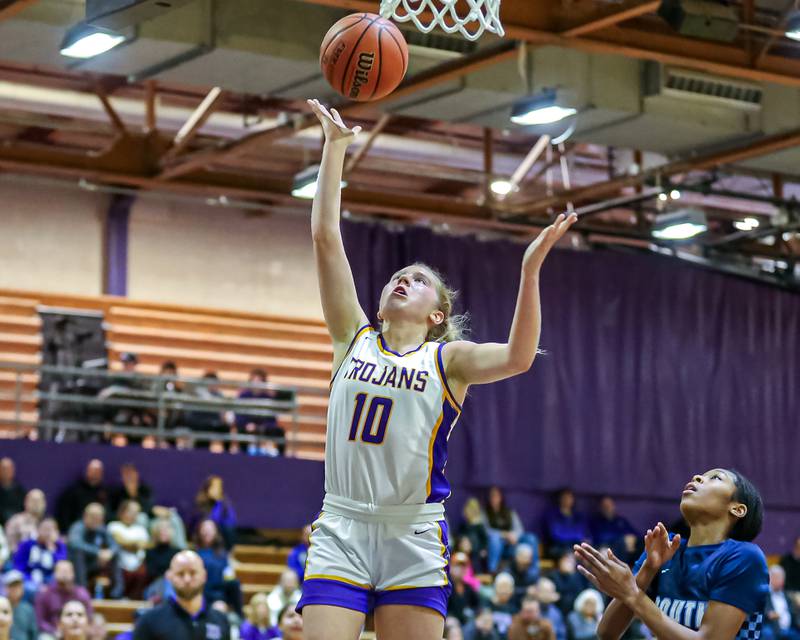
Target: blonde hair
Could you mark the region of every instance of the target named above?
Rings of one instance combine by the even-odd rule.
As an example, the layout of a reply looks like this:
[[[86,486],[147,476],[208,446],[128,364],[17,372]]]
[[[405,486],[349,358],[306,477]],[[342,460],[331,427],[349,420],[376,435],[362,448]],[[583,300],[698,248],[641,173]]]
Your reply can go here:
[[[443,322],[430,328],[426,336],[426,341],[446,343],[462,339],[468,331],[468,314],[453,315],[453,307],[458,295],[458,291],[449,287],[446,283],[444,277],[435,269],[424,263],[416,262],[405,268],[422,268],[428,271],[434,276],[439,304],[439,309],[444,315]]]
[[[258,622],[255,618],[255,610],[258,604],[262,604],[266,606],[269,612],[269,607],[268,594],[265,592],[260,592],[252,596],[247,606],[246,604],[243,608],[246,618],[251,624],[255,624]]]

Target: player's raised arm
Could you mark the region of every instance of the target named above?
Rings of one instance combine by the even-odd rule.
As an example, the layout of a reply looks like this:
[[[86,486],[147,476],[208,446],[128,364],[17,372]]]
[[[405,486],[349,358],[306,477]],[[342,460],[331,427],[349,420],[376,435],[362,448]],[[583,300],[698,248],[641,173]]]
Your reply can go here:
[[[445,366],[448,377],[463,385],[488,383],[507,378],[527,371],[532,364],[538,349],[541,324],[541,316],[539,286],[539,276],[541,265],[552,247],[567,231],[578,218],[573,214],[567,217],[562,214],[558,216],[555,222],[543,230],[529,246],[523,257],[521,278],[514,316],[507,343],[477,343],[466,341],[459,341],[448,344],[444,350]]]
[[[325,136],[325,140],[318,180],[318,188],[313,201],[311,222],[313,242],[323,313],[330,334],[334,342],[335,360],[339,359],[345,354],[339,353],[343,344],[345,350],[359,327],[369,323],[359,304],[351,269],[346,256],[340,230],[341,181],[347,148],[359,131],[361,127],[348,128],[334,108],[330,112],[316,100],[307,100],[310,106],[320,121]]]

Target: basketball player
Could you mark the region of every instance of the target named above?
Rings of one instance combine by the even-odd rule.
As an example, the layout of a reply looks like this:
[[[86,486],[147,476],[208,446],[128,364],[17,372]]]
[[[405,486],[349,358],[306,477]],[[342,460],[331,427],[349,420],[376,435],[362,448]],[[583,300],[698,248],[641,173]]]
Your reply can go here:
[[[414,264],[397,271],[383,289],[377,316],[381,327],[373,328],[359,304],[340,232],[340,184],[346,150],[360,128],[349,129],[335,110],[328,111],[317,100],[308,101],[321,123],[325,136],[317,193],[312,208],[312,232],[324,317],[334,345],[334,368],[327,422],[325,498],[322,513],[312,527],[300,609],[303,613],[305,637],[309,640],[356,640],[369,610],[374,609],[377,634],[381,640],[439,640],[442,636],[450,588],[448,576],[448,536],[443,505],[450,492],[444,476],[447,439],[458,417],[469,385],[506,379],[529,369],[537,352],[540,331],[539,272],[544,258],[577,218],[560,216],[527,248],[523,259],[520,289],[508,343],[477,344],[459,339],[459,318],[452,316],[453,295],[438,274],[423,264]]]
[[[581,565],[578,569],[593,585],[614,599],[604,614],[598,630],[599,638],[617,640],[624,634],[634,616],[638,617],[659,640],[687,640],[702,639],[725,640],[759,640],[769,584],[766,560],[760,548],[751,542],[761,530],[763,515],[762,500],[757,490],[744,476],[733,470],[714,469],[692,479],[683,492],[680,506],[682,514],[691,529],[688,543],[676,535],[670,538],[662,523],[646,533],[644,554],[635,565],[633,572],[610,551],[602,554],[586,543],[574,548]],[[652,600],[644,593],[652,587],[656,600]]]

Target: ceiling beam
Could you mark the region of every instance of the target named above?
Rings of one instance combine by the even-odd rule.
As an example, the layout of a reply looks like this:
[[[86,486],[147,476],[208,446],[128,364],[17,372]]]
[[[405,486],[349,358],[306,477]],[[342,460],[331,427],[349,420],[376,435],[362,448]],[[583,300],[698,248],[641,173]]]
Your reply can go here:
[[[778,40],[779,36],[773,34],[767,38],[758,52],[753,55],[753,66],[760,67],[770,50]],[[784,8],[778,21],[777,25],[779,29],[785,26],[790,16],[794,13],[796,5],[796,0],[790,0]]]
[[[634,3],[628,2],[626,8],[610,12],[603,12],[603,15],[596,17],[585,23],[563,31],[562,35],[566,37],[577,37],[615,25],[626,20],[657,11],[660,4],[660,0],[653,0],[645,2],[641,2],[638,0]]]
[[[223,90],[219,87],[214,87],[209,92],[201,103],[189,117],[182,127],[177,133],[173,141],[173,145],[166,155],[169,158],[175,157],[181,154],[194,138],[205,123],[218,107],[224,96]]]
[[[155,80],[146,80],[145,85],[145,131],[149,133],[157,130],[157,113],[156,109],[157,97],[157,85]]]
[[[13,18],[20,13],[37,2],[39,0],[17,0],[9,4],[0,9],[0,21],[8,20]]]
[[[514,20],[504,22],[505,36],[534,44],[558,46],[596,53],[615,54],[633,58],[649,60],[757,82],[771,82],[800,88],[800,59],[763,55],[757,68],[752,68],[747,50],[735,46],[681,36],[677,34],[651,31],[630,27],[623,28],[617,24],[607,26],[586,36],[567,36],[553,29],[554,16],[540,8],[548,3],[531,3],[526,0],[516,3],[512,0],[504,9],[504,15],[513,14]],[[302,0],[308,3],[347,8],[357,11],[374,11],[376,3],[358,0]],[[536,10],[521,9],[536,4]]]
[[[121,118],[112,105],[104,88],[99,86],[95,88],[95,93],[100,101],[103,108],[106,113],[113,128],[117,133],[124,136],[129,134]]]
[[[443,63],[410,78],[386,99],[366,104],[346,102],[337,107],[343,116],[354,117],[375,111],[375,107],[386,102],[396,100],[421,90],[430,88],[513,58],[518,55],[517,43],[510,41],[502,41],[499,45],[483,49],[470,56]],[[203,151],[187,156],[183,160],[176,163],[166,163],[160,179],[173,179],[200,169],[222,159],[244,153],[251,149],[264,146],[318,124],[317,118],[308,112],[297,119],[270,129],[256,132],[222,145],[218,149]]]
[[[391,114],[383,114],[375,125],[368,133],[365,141],[350,158],[345,167],[343,173],[345,177],[355,169],[368,152],[380,134],[390,122],[391,118]]]
[[[598,200],[606,196],[618,194],[622,189],[639,185],[659,176],[663,178],[685,173],[710,169],[720,166],[734,163],[780,151],[800,145],[800,129],[762,138],[754,143],[692,159],[678,161],[654,167],[640,173],[564,191],[549,198],[545,198],[512,208],[513,212],[532,216],[545,213],[550,209],[560,212],[568,202],[578,203]]]

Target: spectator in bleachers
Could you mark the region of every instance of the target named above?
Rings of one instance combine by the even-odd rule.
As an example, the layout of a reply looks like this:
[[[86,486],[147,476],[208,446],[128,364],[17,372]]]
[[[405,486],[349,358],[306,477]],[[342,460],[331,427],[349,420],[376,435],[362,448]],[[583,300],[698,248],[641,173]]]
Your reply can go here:
[[[602,595],[594,589],[586,589],[579,594],[575,600],[573,609],[568,615],[567,620],[570,640],[592,640],[597,637],[597,630],[604,607]]]
[[[769,569],[769,596],[764,613],[765,618],[762,633],[763,640],[800,640],[800,613],[792,600],[785,592],[785,584],[786,574],[784,569],[777,564]]]
[[[60,612],[58,624],[58,636],[59,640],[92,640],[90,637],[90,617],[91,613],[89,609],[82,601],[75,600],[66,603]]]
[[[287,559],[287,566],[295,571],[298,577],[299,582],[302,583],[304,578],[305,564],[310,541],[310,537],[312,529],[310,524],[303,527],[301,540],[290,552]]]
[[[173,532],[171,524],[165,520],[158,520],[154,526],[153,533],[153,546],[146,551],[145,562],[147,577],[147,582],[149,586],[164,576],[168,569],[172,559],[181,549],[173,544]]]
[[[14,617],[12,604],[9,599],[4,596],[0,596],[0,640],[10,640],[11,636],[10,635],[13,624]]]
[[[555,640],[555,633],[550,621],[542,617],[540,604],[534,597],[528,596],[523,599],[520,612],[513,619],[511,625],[508,631],[508,640]]]
[[[565,620],[560,610],[556,605],[560,599],[560,595],[557,591],[553,582],[548,578],[544,577],[540,577],[535,586],[529,588],[528,594],[533,596],[540,604],[542,615],[551,622],[556,636],[556,640],[567,640],[568,636],[568,632]]]
[[[468,537],[461,537],[457,539],[455,548],[457,552],[461,552],[467,556],[468,562],[464,576],[464,582],[480,592],[481,585],[480,581],[476,575],[473,566],[472,559],[472,548],[470,540]]]
[[[141,481],[139,471],[133,463],[126,463],[119,466],[121,484],[110,491],[110,511],[117,514],[121,504],[125,501],[133,501],[139,504],[140,510],[146,517],[150,515],[154,506],[152,490],[149,486]]]
[[[503,492],[498,486],[492,486],[489,491],[485,513],[489,539],[488,554],[488,570],[493,573],[499,569],[501,560],[512,558],[517,544],[526,542],[534,551],[534,563],[538,568],[538,539],[531,532],[526,532],[516,511],[507,506]]]
[[[503,572],[498,574],[495,578],[494,583],[494,593],[490,604],[493,614],[494,624],[501,638],[506,638],[508,629],[509,628],[513,617],[519,610],[514,600],[515,586],[513,577],[508,573]]]
[[[15,552],[21,542],[35,536],[38,530],[38,526],[46,511],[46,501],[44,493],[38,489],[33,489],[26,494],[24,501],[24,510],[12,516],[8,521],[5,529],[10,551]]]
[[[615,500],[610,496],[606,495],[601,498],[598,511],[590,521],[590,530],[595,546],[600,547],[608,547],[616,549],[623,541],[626,536],[634,536],[638,537],[638,533],[627,519],[617,513]]]
[[[67,548],[61,539],[57,524],[53,518],[45,518],[39,525],[36,538],[23,541],[18,548],[14,555],[14,568],[24,575],[26,592],[32,597],[42,585],[51,584],[57,562],[68,559]]]
[[[36,623],[36,615],[32,605],[24,599],[25,592],[24,587],[24,577],[19,571],[11,570],[2,577],[6,592],[6,596],[11,604],[13,615],[13,622],[10,633],[10,640],[37,640],[38,634],[38,627]]]
[[[209,476],[203,484],[195,499],[196,512],[193,522],[196,527],[199,522],[205,519],[212,520],[217,526],[224,541],[226,549],[230,550],[235,542],[235,532],[237,521],[233,506],[224,492],[224,486],[223,479],[218,476]]]
[[[131,407],[111,408],[108,418],[113,424],[128,426],[153,426],[152,415],[146,410]],[[110,385],[99,392],[98,397],[103,398],[111,395],[117,389],[137,391],[145,391],[149,388],[146,381],[125,376],[118,376],[110,379]],[[135,353],[127,352],[120,355],[120,360],[123,366],[123,372],[127,374],[137,374],[138,357]]]
[[[121,598],[123,585],[119,560],[119,548],[104,523],[105,513],[103,506],[97,503],[90,503],[84,510],[83,518],[70,527],[68,538],[68,551],[75,568],[77,583],[90,589],[95,597]]]
[[[184,390],[180,382],[172,379],[154,381],[151,386],[152,393],[182,393]],[[162,363],[158,376],[165,378],[177,378],[179,374],[176,363],[170,359]],[[181,411],[174,409],[170,409],[165,412],[164,421],[164,427],[168,429],[173,429],[179,422],[181,418]],[[158,423],[158,411],[150,409],[149,414],[149,422],[154,425]]]
[[[231,640],[231,634],[227,617],[208,604],[208,599],[204,596],[207,576],[202,559],[194,551],[181,551],[172,559],[167,576],[168,580],[175,595],[156,607],[147,611],[137,620],[133,636],[134,640],[190,640],[197,637],[198,626],[205,630],[204,638],[216,640]]]
[[[488,566],[489,534],[478,498],[471,497],[465,502],[462,513],[463,519],[458,531],[458,537],[468,537],[471,547],[470,556],[472,567],[479,571],[486,571]]]
[[[786,572],[785,588],[788,592],[800,592],[800,535],[795,539],[792,551],[781,557],[780,564]]]
[[[91,601],[88,591],[83,587],[75,584],[75,573],[72,563],[68,561],[59,561],[55,568],[55,581],[49,585],[40,590],[35,599],[35,608],[38,627],[41,633],[47,634],[51,637],[56,635],[59,624],[59,614],[68,602],[78,601],[84,604],[87,612],[92,613]]]
[[[6,537],[2,527],[0,527],[0,570],[3,568],[11,556],[10,548]]]
[[[278,626],[281,640],[303,640],[303,618],[295,609],[295,605],[291,604],[286,606],[279,614],[279,621]]]
[[[469,559],[464,553],[456,552],[452,557],[450,568],[450,578],[452,590],[448,603],[448,616],[454,617],[463,625],[473,619],[481,603],[480,597],[475,589],[464,581],[464,575],[469,564]]]
[[[509,570],[515,581],[515,595],[517,602],[521,602],[529,586],[535,584],[539,576],[538,564],[534,563],[535,553],[533,549],[530,545],[523,543],[519,543],[516,548],[513,561]]]
[[[207,574],[204,594],[207,602],[212,603],[217,600],[222,600],[241,617],[242,615],[242,599],[241,586],[230,563],[229,557],[217,526],[213,520],[208,519],[201,522],[196,531],[194,542],[196,552],[202,560]]]
[[[122,502],[118,510],[118,519],[108,524],[108,532],[119,547],[118,560],[124,585],[123,592],[126,598],[137,600],[142,599],[147,582],[147,574],[144,562],[145,558],[145,549],[150,545],[150,538],[147,529],[137,520],[141,510],[138,502],[131,500]]]
[[[246,619],[240,626],[240,640],[269,640],[280,637],[280,633],[277,628],[271,624],[270,618],[271,618],[267,593],[258,593],[252,597],[248,605],[244,607],[245,611]]]
[[[477,614],[474,620],[466,625],[463,629],[463,636],[464,640],[500,640],[500,636],[495,628],[492,609],[488,606],[480,609]]]
[[[108,633],[107,621],[101,613],[95,612],[91,618],[86,637],[87,640],[106,640]]]
[[[16,481],[16,467],[14,461],[8,457],[3,457],[0,461],[0,526],[4,525],[10,517],[17,513],[22,511],[25,497],[25,489]]]
[[[556,493],[555,503],[545,511],[543,519],[543,532],[548,556],[552,558],[559,557],[563,551],[571,550],[573,545],[592,540],[587,520],[582,513],[575,511],[575,497],[573,491],[567,487]]]
[[[271,624],[276,625],[279,623],[279,613],[286,607],[290,605],[296,605],[300,598],[301,593],[297,576],[293,570],[287,569],[282,572],[278,583],[269,594],[267,600],[270,611],[271,619]]]
[[[285,432],[278,424],[275,416],[251,415],[242,412],[235,414],[235,423],[237,431],[266,437],[264,448],[269,442],[282,456],[285,452]],[[254,385],[262,385],[267,383],[268,377],[265,370],[256,368],[252,370],[247,381],[255,386],[243,389],[238,393],[238,399],[242,400],[253,399],[251,400],[278,399],[279,394],[271,390],[260,388]]]
[[[185,412],[183,421],[186,426],[195,431],[229,433],[230,429],[226,421],[226,411],[206,411],[194,410]],[[221,400],[225,397],[218,384],[219,380],[217,373],[213,372],[206,372],[203,376],[203,380],[207,380],[209,384],[197,385],[193,388],[192,393],[199,398],[206,400]]]
[[[557,560],[556,569],[547,575],[553,582],[560,596],[559,607],[563,615],[566,617],[572,612],[575,601],[579,594],[590,587],[588,581],[577,571],[575,558],[573,552],[565,551]]]
[[[91,459],[87,465],[84,476],[64,491],[58,500],[56,506],[56,518],[62,531],[68,530],[76,521],[80,520],[87,505],[91,503],[97,503],[107,509],[110,502],[110,492],[104,481],[104,464],[98,459]]]

